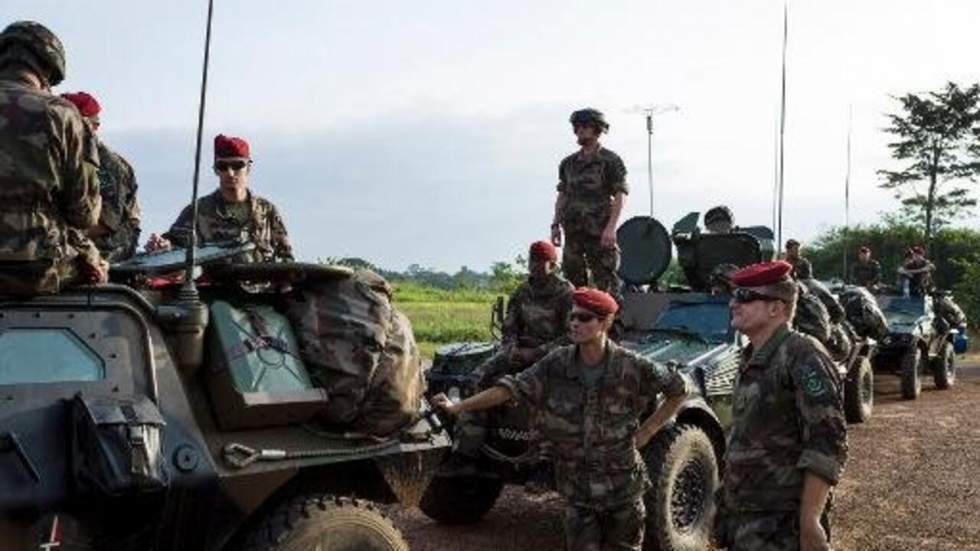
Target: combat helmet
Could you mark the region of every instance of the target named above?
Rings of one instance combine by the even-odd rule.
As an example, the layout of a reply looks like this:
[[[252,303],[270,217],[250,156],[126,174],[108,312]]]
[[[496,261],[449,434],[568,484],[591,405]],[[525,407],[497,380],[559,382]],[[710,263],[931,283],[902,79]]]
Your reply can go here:
[[[609,125],[605,118],[604,114],[599,110],[592,108],[587,108],[575,111],[570,116],[569,121],[572,125],[579,124],[593,124],[598,128],[600,132],[608,132]]]
[[[15,59],[28,65],[47,80],[48,85],[54,86],[61,82],[65,77],[66,61],[65,50],[59,38],[45,26],[33,21],[18,21],[7,26],[0,35],[0,60]]]

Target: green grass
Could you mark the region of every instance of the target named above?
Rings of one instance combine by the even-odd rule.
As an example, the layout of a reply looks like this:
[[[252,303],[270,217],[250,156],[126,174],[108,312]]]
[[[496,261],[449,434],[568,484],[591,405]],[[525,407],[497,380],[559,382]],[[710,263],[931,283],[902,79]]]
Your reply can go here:
[[[438,347],[451,342],[491,340],[490,319],[492,306],[498,294],[490,291],[482,290],[466,290],[450,291],[413,284],[396,284],[395,297],[395,305],[411,320],[416,340],[424,357],[431,358]]]

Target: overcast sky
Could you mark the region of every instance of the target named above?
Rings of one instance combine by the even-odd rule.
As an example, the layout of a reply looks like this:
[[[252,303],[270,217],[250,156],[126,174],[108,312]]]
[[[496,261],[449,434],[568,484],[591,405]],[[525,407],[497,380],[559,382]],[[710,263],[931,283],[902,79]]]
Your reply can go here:
[[[553,2],[549,1],[290,1],[216,0],[204,158],[210,161],[212,136],[219,132],[248,138],[256,161],[251,187],[280,206],[301,259],[356,255],[396,270],[413,263],[444,269],[487,268],[492,261],[513,258],[532,240],[546,237],[552,213],[558,161],[576,147],[566,118],[572,110],[589,105],[605,111],[612,127],[603,144],[625,158],[631,189],[625,217],[649,213],[644,120],[628,110],[637,104],[674,103],[681,109],[657,118],[654,139],[655,215],[669,227],[684,214],[726,202],[743,226],[770,223],[779,93],[782,2],[771,0]],[[884,114],[897,106],[888,96],[937,89],[949,79],[965,84],[980,80],[979,1],[815,0],[790,2],[784,234],[806,240],[842,221],[848,109],[853,107],[852,221],[872,221],[898,203],[878,186],[875,170],[890,167]],[[3,0],[6,20],[37,19],[60,35],[68,51],[68,77],[57,91],[89,90],[103,103],[103,138],[135,165],[145,217],[144,234],[165,229],[189,200],[206,1],[136,2],[120,0]],[[217,179],[205,170],[201,188],[211,190]],[[973,215],[960,223],[975,226]]]

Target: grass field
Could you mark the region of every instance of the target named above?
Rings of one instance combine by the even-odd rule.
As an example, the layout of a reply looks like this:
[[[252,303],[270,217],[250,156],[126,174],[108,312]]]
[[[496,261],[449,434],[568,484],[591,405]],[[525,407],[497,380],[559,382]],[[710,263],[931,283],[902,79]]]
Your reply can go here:
[[[449,342],[472,340],[487,340],[491,339],[490,330],[491,310],[498,293],[484,290],[462,290],[450,291],[428,287],[410,283],[395,283],[395,305],[410,318],[415,336],[424,357],[431,358],[438,347]]]

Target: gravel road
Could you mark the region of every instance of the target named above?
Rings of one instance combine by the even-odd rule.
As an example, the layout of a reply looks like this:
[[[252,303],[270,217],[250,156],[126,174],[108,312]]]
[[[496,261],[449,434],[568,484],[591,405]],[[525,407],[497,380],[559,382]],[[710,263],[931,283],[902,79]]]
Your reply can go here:
[[[897,376],[880,375],[876,381],[876,402],[874,415],[868,424],[849,427],[850,460],[836,496],[834,549],[862,551],[921,550],[980,551],[980,365],[962,369],[956,386],[948,391],[936,391],[927,379],[921,398],[911,403],[900,398]],[[416,509],[399,508],[389,511],[415,551],[470,550],[474,551],[559,550],[563,547],[560,500],[554,495],[526,496],[520,488],[508,488],[484,521],[468,527],[448,527],[435,524]]]

